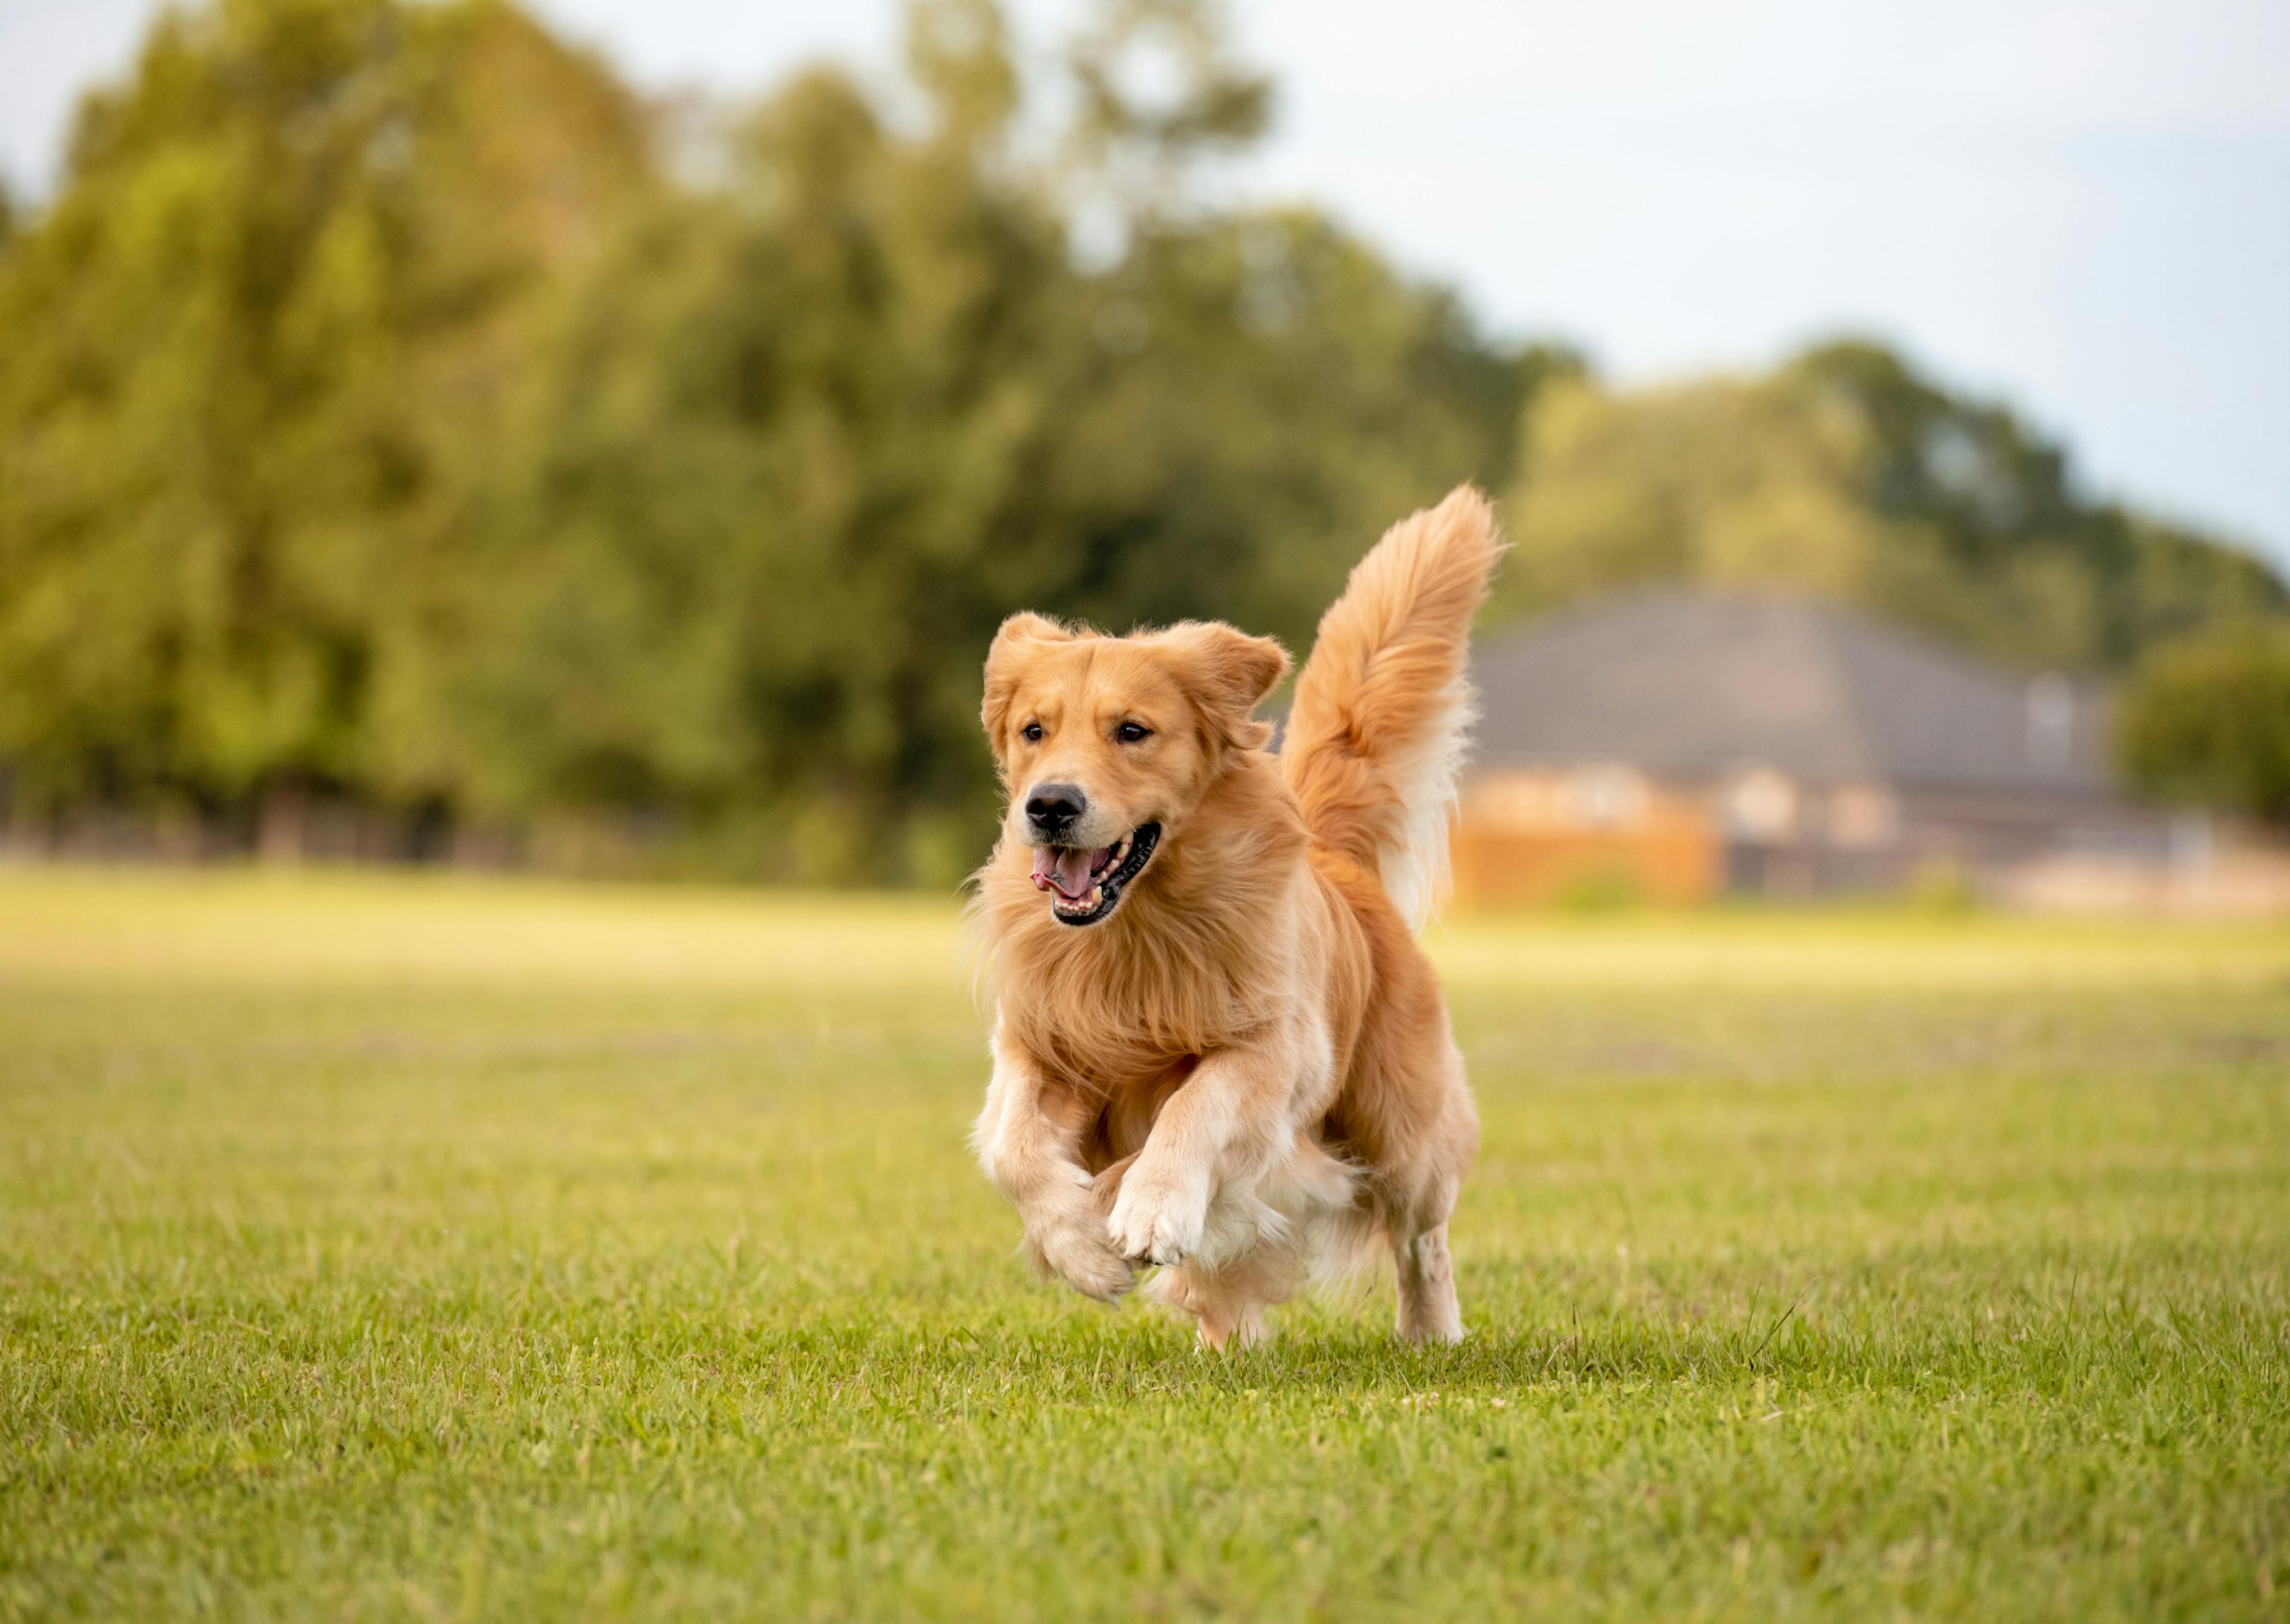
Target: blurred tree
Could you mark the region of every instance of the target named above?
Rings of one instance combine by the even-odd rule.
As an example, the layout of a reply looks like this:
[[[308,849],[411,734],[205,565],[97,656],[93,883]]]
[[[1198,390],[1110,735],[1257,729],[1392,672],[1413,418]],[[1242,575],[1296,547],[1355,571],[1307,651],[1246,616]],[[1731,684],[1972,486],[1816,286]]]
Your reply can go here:
[[[943,0],[910,12],[909,60],[929,117],[912,133],[888,124],[845,77],[817,70],[779,92],[741,126],[724,187],[666,196],[583,284],[521,425],[470,591],[457,705],[468,749],[459,778],[476,805],[522,819],[554,807],[671,808],[690,828],[717,830],[711,863],[813,878],[950,876],[975,860],[989,831],[988,764],[974,738],[978,667],[995,625],[1020,604],[1118,624],[1219,613],[1301,637],[1381,518],[1507,462],[1536,366],[1486,347],[1447,295],[1407,285],[1372,252],[1311,215],[1176,217],[1141,209],[1115,264],[1085,273],[1068,252],[1065,191],[1012,152],[1018,94],[997,14],[973,0]],[[1157,161],[1229,139],[1229,124],[1204,116],[1155,126]],[[1186,60],[1221,83],[1213,52]]]
[[[1792,370],[1821,388],[1839,392],[1859,411],[1873,438],[1856,480],[1867,504],[1888,519],[1929,527],[1969,589],[1990,600],[1989,616],[1966,615],[1961,634],[2025,665],[2046,658],[2041,644],[2054,644],[2056,662],[2118,667],[2158,641],[2225,618],[2279,611],[2286,605],[2282,580],[2253,556],[2077,494],[2066,455],[2000,407],[1949,396],[1880,346],[1862,342],[1830,344],[1810,351]],[[2015,621],[2032,634],[2029,645],[2014,648]]]
[[[1229,52],[1223,8],[1213,0],[1103,0],[1067,53],[1078,105],[1068,139],[1077,187],[1114,210],[1122,224],[1169,220],[1185,210],[1204,161],[1241,151],[1260,138],[1269,124],[1273,92],[1269,78],[1235,60]]]
[[[2061,452],[2036,439],[2006,412],[1949,397],[1877,346],[1845,343],[1817,349],[1773,374],[1613,396],[1581,379],[1552,392],[1530,420],[1509,516],[1517,547],[1496,613],[1526,613],[1596,592],[1664,579],[1787,587],[1851,602],[2022,668],[2118,666],[2159,637],[2226,615],[2273,612],[2285,604],[2282,582],[2253,557],[2074,495]]]
[[[268,796],[275,833],[291,844],[300,790],[313,780],[369,788],[388,780],[375,707],[418,644],[414,623],[443,512],[481,463],[486,421],[518,378],[534,306],[556,275],[589,252],[613,206],[645,179],[645,132],[636,108],[605,72],[492,0],[421,6],[392,0],[232,0],[213,9],[164,14],[127,85],[84,103],[60,196],[0,266],[0,750],[14,760],[20,793],[44,803],[171,789],[216,803]]]
[[[717,872],[885,881],[956,874],[982,848],[991,784],[974,732],[979,661],[995,624],[1019,604],[1112,625],[1221,615],[1301,643],[1377,527],[1467,477],[1507,490],[1519,550],[1497,610],[1515,613],[1653,577],[1796,582],[2031,664],[2108,663],[2182,628],[2282,604],[2279,582],[2238,554],[2073,496],[2061,456],[2001,412],[1951,399],[1872,346],[1830,346],[1769,377],[1623,396],[1602,391],[1570,351],[1491,341],[1445,290],[1413,281],[1319,213],[1220,203],[1213,167],[1263,129],[1269,84],[1229,52],[1215,0],[1098,0],[1074,43],[1046,129],[994,0],[916,0],[894,116],[837,71],[811,71],[661,162],[650,115],[606,72],[499,0],[214,0],[157,24],[128,84],[86,102],[57,201],[0,236],[0,782],[36,808],[188,801],[292,840],[306,791],[516,829],[619,824]]]
[[[1377,527],[1463,479],[1498,480],[1508,468],[1520,405],[1535,381],[1531,369],[1478,338],[1450,295],[1405,283],[1373,252],[1316,213],[1298,211],[1154,225],[1138,235],[1125,259],[1087,285],[1090,341],[1064,432],[1052,448],[1039,499],[1053,507],[1061,543],[1045,551],[1032,588],[1044,607],[1117,625],[1216,613],[1302,644]]]
[[[2290,621],[2237,623],[2164,644],[2143,659],[2119,700],[2117,721],[2118,758],[2131,780],[2162,798],[2248,816],[2290,828]]]
[[[981,160],[997,146],[1013,107],[992,28],[953,28],[947,6],[919,13],[917,46],[934,122],[918,137],[893,133],[846,79],[824,70],[798,78],[743,123],[722,189],[663,196],[580,288],[518,428],[499,494],[502,509],[476,561],[460,677],[473,736],[465,783],[477,804],[522,814],[551,805],[668,806],[705,817],[758,804],[799,824],[796,866],[807,873],[909,873],[911,828],[971,784],[975,677],[955,664],[997,604],[1021,596],[1029,532],[1012,512],[1047,435],[1073,294],[1054,219]]]

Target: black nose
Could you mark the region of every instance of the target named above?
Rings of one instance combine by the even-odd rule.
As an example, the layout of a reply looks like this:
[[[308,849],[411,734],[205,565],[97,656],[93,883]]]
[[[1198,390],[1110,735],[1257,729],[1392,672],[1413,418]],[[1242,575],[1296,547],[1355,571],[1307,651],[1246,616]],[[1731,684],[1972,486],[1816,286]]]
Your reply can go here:
[[[1025,803],[1026,814],[1035,832],[1047,841],[1054,842],[1069,831],[1086,812],[1086,796],[1077,785],[1053,782],[1037,785],[1030,791]]]

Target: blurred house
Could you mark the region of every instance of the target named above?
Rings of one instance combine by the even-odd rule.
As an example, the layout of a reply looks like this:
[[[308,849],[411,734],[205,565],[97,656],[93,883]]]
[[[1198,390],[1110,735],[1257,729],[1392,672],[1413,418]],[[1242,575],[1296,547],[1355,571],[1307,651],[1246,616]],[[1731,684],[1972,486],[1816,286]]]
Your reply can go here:
[[[2103,693],[2054,674],[2023,679],[1834,606],[1795,597],[1709,596],[1678,589],[1605,601],[1484,643],[1474,668],[1484,712],[1454,844],[1457,898],[1465,902],[1544,901],[1597,888],[1678,903],[1726,892],[1798,896],[1890,890],[1942,868],[2001,895],[2067,866],[2120,876],[2181,871],[2203,860],[2204,829],[2120,799],[2107,771]]]

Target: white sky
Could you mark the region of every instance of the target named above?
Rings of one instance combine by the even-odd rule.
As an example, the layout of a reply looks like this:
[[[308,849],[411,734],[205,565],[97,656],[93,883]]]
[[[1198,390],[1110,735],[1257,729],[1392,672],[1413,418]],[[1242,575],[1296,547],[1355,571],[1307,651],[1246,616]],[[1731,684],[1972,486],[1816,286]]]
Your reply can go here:
[[[1894,340],[1950,381],[1999,396],[2069,443],[2090,486],[2219,528],[2290,564],[2290,0],[1234,0],[1244,49],[1274,73],[1282,93],[1276,134],[1243,178],[1257,196],[1320,200],[1413,268],[1454,282],[1498,330],[1570,337],[1624,382],[1766,363],[1806,338],[1850,328]],[[538,0],[538,10],[617,59],[642,84],[750,92],[822,52],[879,70],[893,59],[894,0]],[[154,0],[0,0],[0,164],[20,189],[44,190],[77,88],[125,66]],[[1023,0],[1037,39],[1072,14],[1074,0]]]

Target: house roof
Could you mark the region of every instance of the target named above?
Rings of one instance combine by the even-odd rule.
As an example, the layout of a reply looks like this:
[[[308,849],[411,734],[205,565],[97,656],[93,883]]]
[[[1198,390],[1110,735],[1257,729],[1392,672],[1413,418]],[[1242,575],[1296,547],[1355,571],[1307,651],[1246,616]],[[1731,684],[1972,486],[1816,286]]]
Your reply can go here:
[[[1473,664],[1484,715],[1476,731],[1477,760],[1493,767],[1620,761],[1661,775],[1702,780],[1758,764],[1806,780],[2091,793],[2107,790],[2101,694],[2053,676],[2023,680],[1839,608],[1803,598],[1668,590],[1604,601],[1485,641]]]

